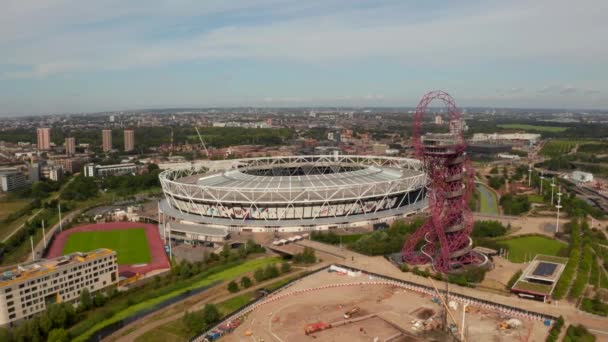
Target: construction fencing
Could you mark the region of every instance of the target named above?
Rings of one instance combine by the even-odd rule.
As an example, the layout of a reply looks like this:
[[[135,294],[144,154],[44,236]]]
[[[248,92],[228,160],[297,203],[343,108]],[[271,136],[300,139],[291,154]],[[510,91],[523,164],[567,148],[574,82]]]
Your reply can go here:
[[[366,271],[338,264],[324,267],[312,273],[313,274],[336,266],[352,272],[360,272],[361,275],[371,277],[371,281],[362,281],[358,282],[334,284],[282,293],[275,295],[271,294],[248,304],[229,315],[221,322],[213,327],[194,338],[190,341],[197,342],[203,342],[206,335],[220,326],[235,319],[239,319],[263,305],[277,301],[286,297],[319,290],[349,286],[357,286],[382,285],[398,287],[425,295],[432,296],[437,296],[437,291],[432,287],[427,286]],[[553,316],[540,313],[502,304],[492,302],[460,294],[450,292],[448,295],[448,301],[454,301],[484,310],[496,312],[513,317],[518,317],[529,320],[548,321],[552,324],[557,318]],[[272,292],[277,293],[286,288],[291,286],[303,278],[312,274],[305,274]],[[446,290],[438,290],[445,297]]]

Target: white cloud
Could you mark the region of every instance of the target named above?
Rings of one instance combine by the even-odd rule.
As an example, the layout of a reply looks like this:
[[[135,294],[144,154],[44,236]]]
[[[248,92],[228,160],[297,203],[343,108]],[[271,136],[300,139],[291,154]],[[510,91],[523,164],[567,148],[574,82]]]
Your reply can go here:
[[[241,24],[231,21],[195,35],[170,39],[150,39],[160,29],[181,25],[180,20],[198,15],[210,18],[215,14],[237,13],[256,10],[282,13],[290,6],[282,6],[274,1],[183,1],[182,5],[164,1],[140,3],[115,0],[91,3],[78,1],[33,1],[18,0],[9,2],[8,10],[0,14],[0,64],[11,64],[31,69],[26,72],[7,71],[1,78],[40,77],[60,73],[86,71],[113,70],[148,67],[193,60],[243,58],[292,60],[309,63],[334,63],[372,57],[392,58],[408,65],[446,66],[473,65],[482,61],[494,60],[498,63],[533,59],[567,63],[604,63],[608,58],[608,23],[602,15],[608,10],[608,2],[603,0],[583,1],[575,6],[566,0],[516,1],[477,4],[465,10],[425,13],[425,19],[403,20],[403,14],[413,6],[406,3],[363,10],[351,10],[313,15],[296,13],[286,18],[271,16],[262,23]]]

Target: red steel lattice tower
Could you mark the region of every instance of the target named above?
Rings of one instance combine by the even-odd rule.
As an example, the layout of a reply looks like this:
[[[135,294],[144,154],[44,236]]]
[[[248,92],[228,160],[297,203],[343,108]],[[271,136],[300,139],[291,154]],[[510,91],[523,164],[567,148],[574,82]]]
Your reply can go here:
[[[435,271],[448,272],[470,264],[480,265],[488,261],[485,256],[472,251],[472,241],[469,236],[473,226],[473,219],[468,203],[473,187],[474,170],[465,152],[466,145],[463,135],[464,123],[452,97],[444,91],[433,91],[426,94],[419,102],[414,117],[412,140],[416,155],[422,162],[427,175],[427,197],[431,215],[425,223],[409,237],[402,249],[403,260],[411,264],[422,264],[431,263]],[[433,100],[441,100],[448,109],[450,133],[422,134],[422,122],[428,106]]]

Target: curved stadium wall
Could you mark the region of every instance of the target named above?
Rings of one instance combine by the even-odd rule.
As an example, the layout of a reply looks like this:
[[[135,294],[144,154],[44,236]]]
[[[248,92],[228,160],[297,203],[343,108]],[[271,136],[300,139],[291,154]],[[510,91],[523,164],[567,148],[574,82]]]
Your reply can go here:
[[[203,225],[207,227],[225,228],[229,231],[305,231],[360,226],[378,222],[386,222],[418,212],[426,207],[425,193],[426,177],[418,160],[405,158],[343,155],[319,155],[237,159],[230,167],[218,172],[207,173],[203,170],[189,169],[167,169],[159,175],[165,198],[161,203],[161,212],[175,222]]]

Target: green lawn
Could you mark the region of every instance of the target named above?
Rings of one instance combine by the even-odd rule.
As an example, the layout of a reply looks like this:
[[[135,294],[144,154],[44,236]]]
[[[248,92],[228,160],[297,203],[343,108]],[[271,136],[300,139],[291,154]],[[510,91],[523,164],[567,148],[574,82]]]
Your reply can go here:
[[[535,194],[531,194],[527,196],[529,197],[528,198],[529,202],[534,203],[543,203],[544,201],[543,197],[541,195]]]
[[[542,254],[556,256],[560,250],[567,248],[567,245],[557,240],[542,236],[525,236],[511,239],[507,239],[499,241],[499,244],[503,246],[509,250],[508,258],[511,262],[518,263],[522,263],[533,258],[537,254]]]
[[[0,220],[3,220],[9,216],[10,214],[23,208],[29,203],[29,200],[11,200],[7,201],[1,201],[0,204]]]
[[[207,286],[219,281],[224,281],[234,279],[245,273],[255,270],[256,268],[266,266],[266,265],[280,262],[280,258],[270,257],[266,257],[245,262],[238,265],[210,275],[191,284],[162,295],[143,301],[128,307],[105,320],[96,324],[84,333],[74,338],[73,341],[87,341],[97,331],[109,325],[119,321],[151,307],[166,300],[174,297],[184,292]]]
[[[529,131],[546,132],[557,133],[562,132],[568,129],[568,127],[548,126],[533,125],[525,124],[502,124],[496,126],[498,127],[508,129],[522,130]]]
[[[63,254],[67,254],[78,251],[82,252],[86,252],[100,248],[107,248],[117,251],[118,265],[127,264],[139,264],[148,263],[151,259],[145,230],[142,228],[134,228],[134,229],[85,232],[76,232],[71,234],[63,250]]]

